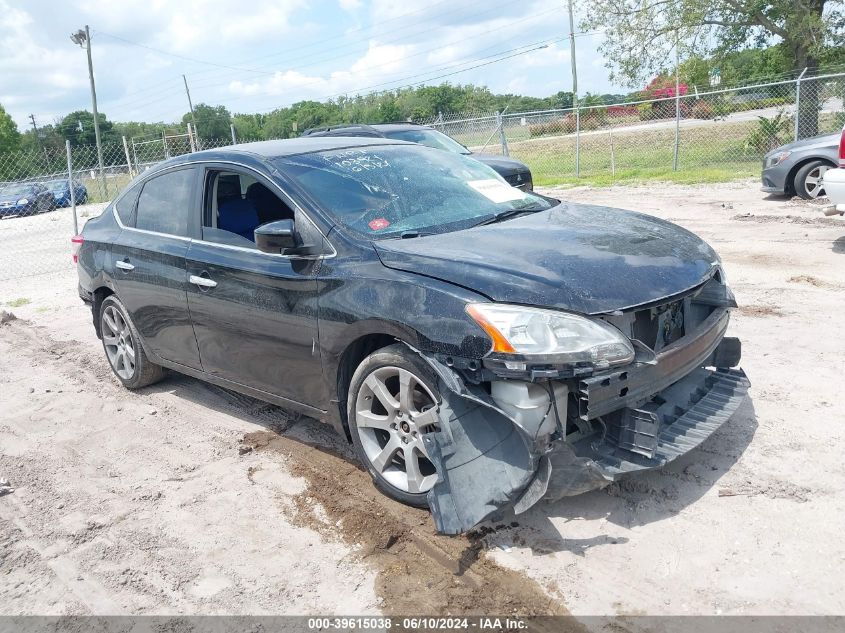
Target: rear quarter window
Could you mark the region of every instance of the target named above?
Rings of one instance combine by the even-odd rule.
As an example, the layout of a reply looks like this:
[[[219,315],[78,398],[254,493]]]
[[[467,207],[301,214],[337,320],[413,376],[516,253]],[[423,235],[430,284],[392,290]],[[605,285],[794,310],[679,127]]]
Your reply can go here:
[[[139,183],[132,187],[121,196],[115,203],[115,209],[122,224],[129,227],[135,227],[134,214],[135,208],[143,183]]]
[[[152,178],[144,183],[138,199],[135,224],[135,228],[178,236],[187,237],[191,211],[194,200],[193,192],[196,179],[196,169],[188,168],[166,173]]]

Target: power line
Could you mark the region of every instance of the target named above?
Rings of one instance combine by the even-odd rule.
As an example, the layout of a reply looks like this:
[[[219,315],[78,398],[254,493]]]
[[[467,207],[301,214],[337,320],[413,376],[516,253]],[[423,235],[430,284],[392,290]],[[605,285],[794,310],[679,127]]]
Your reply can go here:
[[[558,8],[554,8],[517,20],[511,21],[507,24],[487,30],[480,35],[488,35],[527,21],[536,20],[559,10]],[[404,58],[403,61],[442,49],[451,45],[463,43],[466,38],[461,38],[457,40],[439,44],[437,46],[420,51]],[[222,82],[200,83],[194,84],[194,88],[200,87],[205,88],[228,84],[232,80],[226,80]],[[162,97],[132,105],[136,107],[159,102],[169,98],[169,94]],[[371,66],[368,70],[378,69],[393,64],[395,59],[387,62]],[[297,86],[301,88],[321,83],[324,79],[316,79]],[[254,97],[252,96],[230,99],[226,100],[230,102]],[[498,45],[494,44],[475,53],[493,48]],[[329,58],[320,62],[330,61],[344,57]],[[307,64],[296,69],[297,70],[315,64]],[[594,33],[584,33],[579,35],[590,35]],[[281,70],[271,75],[277,76]],[[389,43],[396,40],[390,40],[384,43]],[[115,103],[121,104],[122,100]]]
[[[433,81],[456,75],[467,71],[497,63],[519,56],[542,49],[547,48],[549,44],[566,40],[565,36],[563,37],[553,38],[539,45],[529,44],[511,50],[516,50],[529,46],[533,47],[498,58],[443,74],[427,78],[417,82],[405,83],[407,80],[437,71],[430,71],[407,77],[390,83],[403,83],[402,88],[421,85],[429,81]],[[351,91],[316,98],[322,100],[326,100],[338,97],[351,92],[360,93],[369,91],[384,84],[377,84]],[[275,110],[280,108],[280,106],[273,107],[259,110],[252,112],[255,114]],[[207,117],[198,119],[198,121],[209,121],[218,119],[221,117]],[[390,91],[388,90],[382,90],[380,91],[370,92],[367,94],[377,94]],[[509,51],[497,54],[500,55]]]
[[[559,40],[561,38],[551,38],[523,45],[508,50],[500,51],[496,53],[479,58],[473,56],[465,58],[461,60],[437,67],[431,68],[424,72],[391,80],[363,88],[349,91],[331,96],[339,96],[353,92],[360,92],[391,84],[403,84],[409,80],[429,74],[452,69],[467,64],[472,64],[529,47],[546,46]],[[239,100],[253,98],[253,95],[244,97],[229,99],[228,103]],[[300,88],[309,85],[320,83],[321,80],[300,84]],[[270,107],[262,111],[269,111],[277,107]],[[161,101],[167,97],[163,97],[153,101]],[[522,51],[521,55],[529,51]],[[142,105],[149,105],[150,101]],[[332,97],[320,97],[326,99]],[[429,80],[424,80],[422,83]]]
[[[485,36],[505,29],[509,29],[518,24],[536,19],[558,11],[557,7],[549,10],[531,15],[517,20],[510,21],[506,24],[490,29],[485,30],[480,36]],[[354,53],[349,52],[338,56],[324,58],[307,63],[298,65],[296,70],[299,70],[328,62],[334,61],[345,58]],[[436,51],[448,46],[464,43],[466,40],[465,36],[458,39],[437,45],[424,51],[405,58],[406,59],[418,56],[425,53]],[[398,42],[405,43],[409,42],[402,37],[398,37],[379,42],[380,45],[386,45]],[[204,83],[197,84],[203,87],[211,87],[226,84],[228,80],[222,82]],[[415,37],[440,29],[440,27],[436,27],[415,33]],[[385,63],[370,67],[371,68],[377,68],[392,64],[393,60]],[[275,76],[280,71],[275,71],[270,75]],[[504,4],[510,4],[510,0]],[[490,11],[495,11],[498,7]],[[296,61],[296,59],[289,61]]]
[[[193,63],[225,69],[237,72],[244,72],[269,75],[273,75],[275,71],[267,71],[260,68],[251,68],[220,63],[183,55],[124,38],[98,29],[96,34],[105,36],[127,44]],[[337,37],[331,37],[326,39],[270,54],[249,59],[243,61],[251,61],[284,55],[296,51],[315,46],[321,43],[335,41]],[[368,30],[384,23],[426,10],[449,0],[440,0],[425,8],[370,25],[364,30]],[[333,50],[358,43],[365,40],[355,40],[329,50]],[[453,14],[456,10],[448,12]]]
[[[275,76],[279,70],[269,71],[258,68],[243,68],[211,62],[181,55],[175,54],[101,31],[96,33],[119,40],[125,43],[197,63],[219,67],[235,72],[247,72],[269,76]],[[324,57],[306,64],[298,66],[304,68],[344,58],[356,53],[354,50],[337,56]],[[520,23],[557,10],[553,9],[518,20],[512,21],[502,27],[490,30],[485,33],[497,31],[511,26],[516,23]],[[402,17],[428,10],[433,6],[441,4],[448,0],[441,0],[423,9],[408,13],[375,24],[366,28],[372,28],[377,25]],[[367,38],[359,40],[354,40],[326,50],[320,52],[328,52],[345,48],[364,42]],[[468,14],[475,16],[484,15],[496,11],[509,4],[513,4],[512,0],[507,1],[477,14]],[[210,87],[227,84],[229,79],[222,82],[216,81],[209,83],[198,82],[194,84],[194,88]],[[252,59],[259,59],[281,55],[314,45],[314,43],[271,54],[271,55]],[[415,38],[443,27],[439,25],[413,34],[409,37]],[[406,36],[401,36],[381,42],[385,45],[403,40]],[[466,6],[461,8],[446,12],[440,15],[445,15],[465,10]],[[309,55],[304,55],[286,61],[291,62],[310,57]],[[126,95],[114,103],[122,103],[130,95]],[[415,25],[407,25],[398,29],[402,30]],[[333,41],[337,38],[326,38],[326,42]],[[212,71],[198,71],[196,75]],[[162,90],[157,90],[151,94],[158,94]],[[219,76],[214,78],[219,80]]]

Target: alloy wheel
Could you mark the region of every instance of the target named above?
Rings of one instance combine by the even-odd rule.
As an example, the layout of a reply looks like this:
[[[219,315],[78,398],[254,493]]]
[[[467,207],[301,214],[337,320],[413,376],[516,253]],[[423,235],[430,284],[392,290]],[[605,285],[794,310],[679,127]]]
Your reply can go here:
[[[108,305],[103,313],[102,327],[103,342],[108,359],[115,373],[124,380],[131,380],[135,372],[135,363],[136,359],[135,344],[128,323],[119,310],[114,305]]]
[[[388,483],[405,492],[414,493],[425,493],[433,486],[437,479],[436,471],[429,457],[422,438],[423,433],[435,430],[438,420],[437,401],[425,384],[410,371],[394,366],[387,366],[376,369],[367,376],[359,390],[355,406],[355,421],[362,447],[371,465]]]
[[[808,195],[813,199],[818,198],[824,190],[822,184],[822,178],[824,174],[830,167],[826,165],[820,165],[809,172],[806,177],[804,187]]]

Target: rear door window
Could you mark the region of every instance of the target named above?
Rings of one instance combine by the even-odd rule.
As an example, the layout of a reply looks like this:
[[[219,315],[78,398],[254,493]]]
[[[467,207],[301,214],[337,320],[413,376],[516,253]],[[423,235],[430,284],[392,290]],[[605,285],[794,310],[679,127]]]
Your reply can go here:
[[[196,182],[196,171],[193,167],[169,172],[151,179],[145,182],[138,199],[135,228],[182,237],[189,237],[189,230],[194,202],[194,189]]]

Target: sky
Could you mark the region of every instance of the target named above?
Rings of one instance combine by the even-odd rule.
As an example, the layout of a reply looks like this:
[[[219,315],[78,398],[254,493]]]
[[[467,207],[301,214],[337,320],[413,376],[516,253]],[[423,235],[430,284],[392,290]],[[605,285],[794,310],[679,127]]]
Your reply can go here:
[[[115,121],[176,121],[188,110],[182,74],[186,75],[193,102],[225,106],[232,112],[266,112],[305,99],[321,100],[419,84],[468,83],[487,86],[492,92],[544,96],[571,89],[568,16],[564,0],[252,0],[240,3],[229,0],[25,0],[0,0],[0,101],[22,130],[29,127],[32,113],[40,126],[77,109],[92,109],[85,52],[70,40],[71,33],[90,25],[99,111]],[[576,35],[579,93],[615,92],[597,49],[603,35],[588,33]]]

